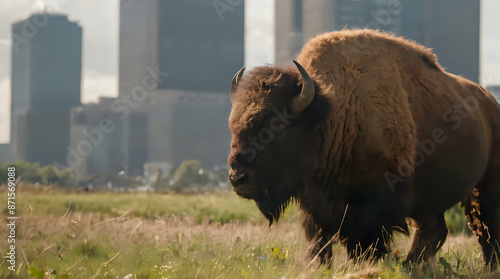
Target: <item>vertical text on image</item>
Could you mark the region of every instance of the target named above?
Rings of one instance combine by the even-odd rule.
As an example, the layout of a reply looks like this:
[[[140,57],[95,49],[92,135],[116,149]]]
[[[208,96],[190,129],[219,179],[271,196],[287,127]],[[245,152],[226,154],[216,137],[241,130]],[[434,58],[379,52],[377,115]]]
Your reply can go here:
[[[7,259],[8,264],[8,269],[15,272],[16,260],[16,224],[17,216],[15,216],[16,203],[15,202],[16,194],[15,196],[16,186],[16,171],[15,167],[8,167],[7,192],[7,198],[8,202],[7,204],[8,218],[7,216],[8,224],[7,222],[8,232],[7,241],[10,245],[7,253],[5,258]]]

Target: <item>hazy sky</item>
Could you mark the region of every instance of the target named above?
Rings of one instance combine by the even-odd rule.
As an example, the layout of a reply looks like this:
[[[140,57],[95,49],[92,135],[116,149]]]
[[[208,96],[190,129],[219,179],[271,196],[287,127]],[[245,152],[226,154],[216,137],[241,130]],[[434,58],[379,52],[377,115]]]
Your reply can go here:
[[[59,3],[57,8],[59,12],[68,14],[71,21],[78,21],[83,28],[83,47],[82,102],[89,102],[97,100],[99,96],[116,96],[118,85],[118,15],[119,0],[45,0],[49,3]],[[40,11],[41,0],[0,0],[0,143],[9,141],[10,113],[10,74],[11,26],[13,22],[27,18],[34,11]],[[273,1],[267,0],[252,0],[246,2],[246,12],[245,63],[251,67],[274,62],[273,47]],[[500,0],[482,0],[481,11],[481,52],[480,81],[482,85],[500,84],[500,19],[498,15],[500,11]]]

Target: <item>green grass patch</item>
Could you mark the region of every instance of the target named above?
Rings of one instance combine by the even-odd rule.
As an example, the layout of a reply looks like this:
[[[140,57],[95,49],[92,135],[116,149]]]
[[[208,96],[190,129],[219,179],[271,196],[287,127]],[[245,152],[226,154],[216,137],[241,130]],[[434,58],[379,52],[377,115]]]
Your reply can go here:
[[[167,216],[192,217],[200,224],[205,218],[210,222],[220,222],[225,223],[232,220],[249,221],[264,221],[263,217],[256,207],[253,201],[242,199],[231,193],[221,193],[209,195],[192,195],[145,193],[123,193],[119,194],[106,192],[98,193],[50,193],[20,192],[17,196],[18,208],[17,213],[38,216],[50,215],[62,216],[66,211],[88,213],[98,213],[106,217],[117,217],[121,216],[138,217],[153,219]],[[299,215],[298,210],[290,210],[295,213],[292,218],[296,219]]]

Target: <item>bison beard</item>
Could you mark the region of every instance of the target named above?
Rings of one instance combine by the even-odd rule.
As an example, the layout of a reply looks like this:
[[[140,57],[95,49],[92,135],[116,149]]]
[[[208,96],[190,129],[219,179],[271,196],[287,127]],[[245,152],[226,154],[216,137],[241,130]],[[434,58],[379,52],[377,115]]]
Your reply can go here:
[[[411,218],[416,229],[412,246],[406,259],[407,264],[430,260],[443,244],[447,234],[444,212],[459,202],[463,202],[472,229],[478,237],[487,264],[495,265],[500,251],[500,174],[500,106],[489,92],[475,83],[444,71],[431,51],[413,42],[393,35],[365,29],[325,33],[307,43],[297,58],[295,68],[258,67],[243,76],[244,68],[236,74],[231,85],[232,108],[228,126],[232,134],[229,178],[237,194],[248,199],[253,199],[270,224],[278,220],[290,201],[297,201],[303,213],[303,225],[308,239],[315,242],[312,253],[325,262],[330,261],[332,241],[337,240],[344,244],[352,258],[380,257],[389,252],[389,244],[394,230],[408,234],[407,218]],[[257,149],[251,161],[244,160],[249,138],[254,138],[270,124],[285,128],[273,135],[273,140]],[[444,142],[429,149],[424,159],[416,155],[420,144],[435,136],[438,128]],[[285,108],[296,116],[280,123],[270,121],[278,108]],[[478,104],[464,116],[455,108],[471,97]],[[449,120],[458,118],[461,122],[458,127]],[[389,182],[386,177],[397,178]]]
[[[256,204],[259,209],[268,220],[270,227],[274,221],[278,221],[284,211],[288,205],[290,201],[291,197],[285,193],[278,194],[274,193],[274,190],[270,190],[269,192],[263,193],[258,193],[253,199],[255,200]]]

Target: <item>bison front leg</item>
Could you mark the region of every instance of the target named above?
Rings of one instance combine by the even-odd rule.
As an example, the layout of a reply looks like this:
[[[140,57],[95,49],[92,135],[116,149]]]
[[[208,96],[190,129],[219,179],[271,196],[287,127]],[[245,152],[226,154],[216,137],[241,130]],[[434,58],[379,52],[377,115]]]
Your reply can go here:
[[[344,242],[348,251],[349,257],[357,261],[361,261],[375,259],[379,259],[388,253],[388,246],[392,237],[392,229],[387,230],[382,226],[378,226],[378,227],[366,229],[364,234],[357,235],[351,232],[350,236]],[[372,232],[380,232],[377,234],[372,234]]]
[[[334,239],[333,240],[331,236],[327,236],[321,235],[317,240],[311,250],[311,255],[315,258],[319,258],[320,262],[323,264],[330,264],[332,259],[333,254],[332,251]]]
[[[417,223],[417,227],[412,246],[405,262],[407,264],[414,264],[419,263],[422,261],[429,261],[437,252],[445,242],[448,232],[444,217],[444,213],[441,213],[434,216],[418,217],[413,219]]]
[[[303,217],[303,226],[305,230],[305,234],[308,241],[314,241],[314,244],[310,247],[309,252],[313,259],[319,259],[323,264],[327,264],[331,262],[332,254],[332,245],[335,239],[332,239],[333,233],[329,232],[332,231],[327,225],[322,227],[316,223],[310,214],[304,212]]]

